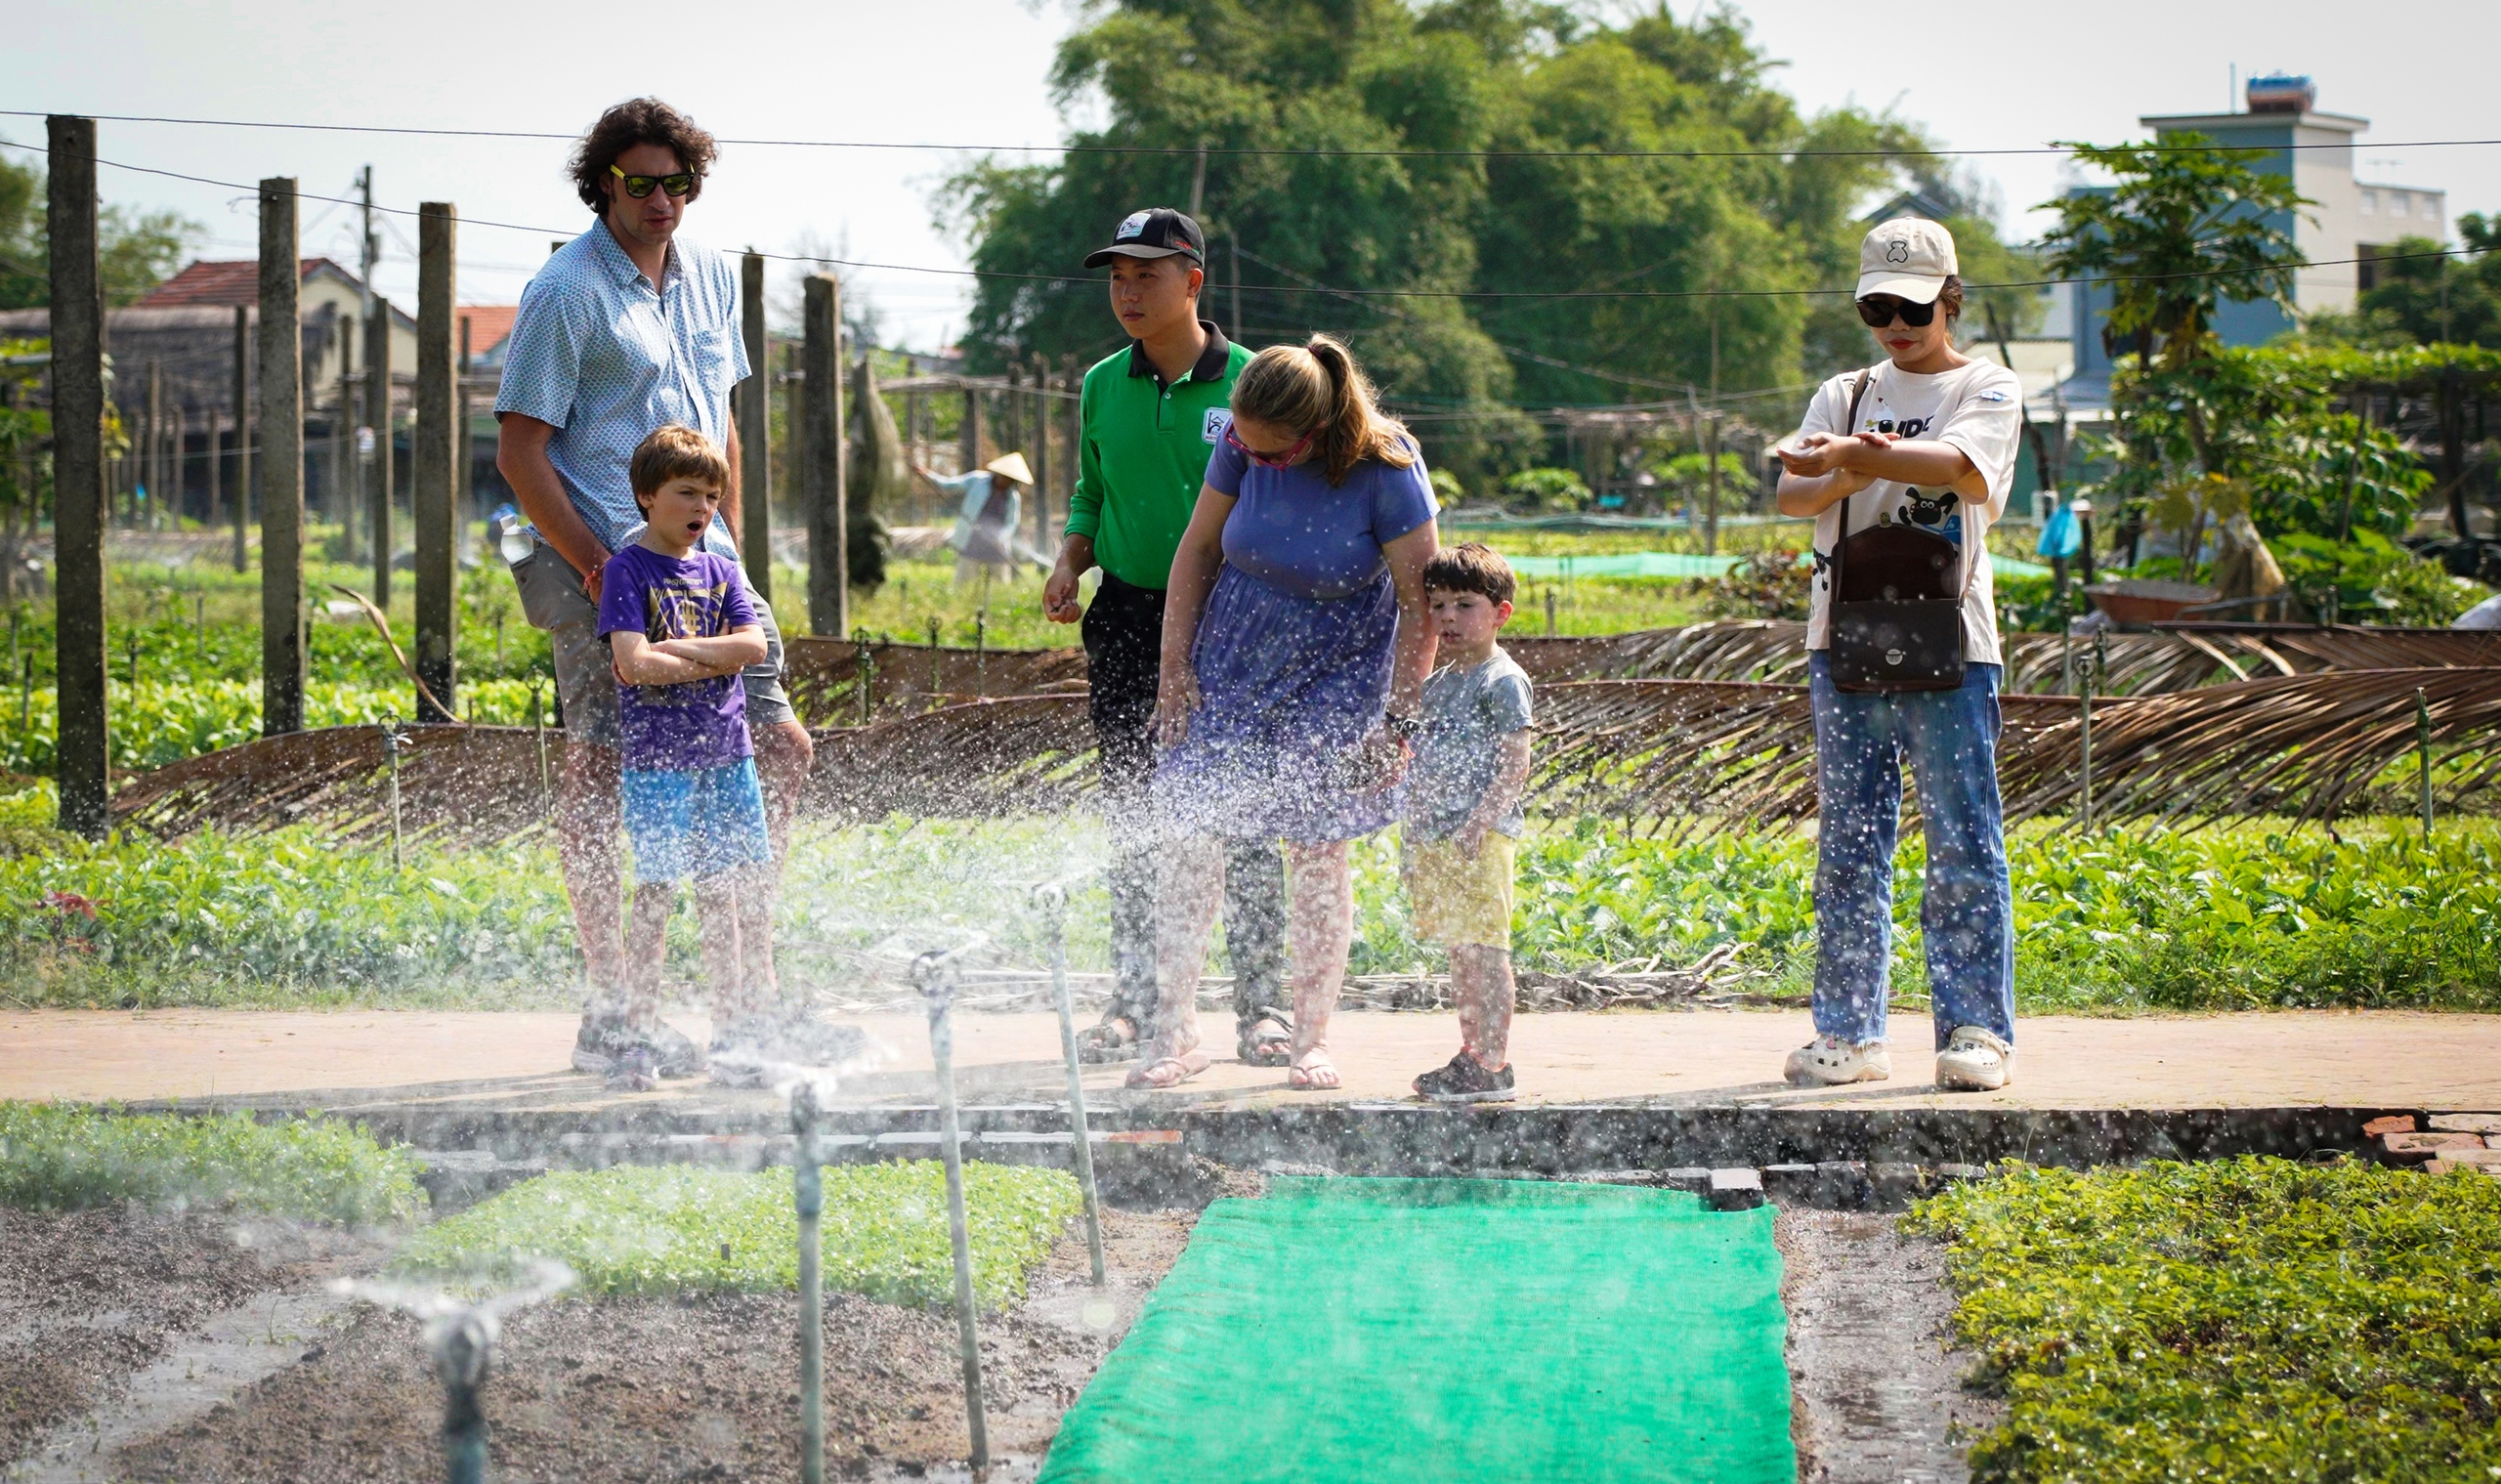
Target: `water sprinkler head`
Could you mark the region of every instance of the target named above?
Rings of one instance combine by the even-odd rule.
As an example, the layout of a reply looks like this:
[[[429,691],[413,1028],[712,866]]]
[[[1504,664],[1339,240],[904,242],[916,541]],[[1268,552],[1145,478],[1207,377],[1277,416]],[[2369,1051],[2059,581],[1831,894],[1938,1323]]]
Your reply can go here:
[[[441,1381],[447,1388],[473,1390],[484,1384],[489,1373],[499,1327],[493,1313],[482,1307],[440,1316],[427,1325],[426,1337]]]
[[[933,1011],[950,1003],[960,975],[954,963],[954,953],[951,951],[929,951],[916,955],[912,962],[911,975],[914,985],[929,1001]]]
[[[1032,893],[1032,901],[1044,912],[1055,914],[1065,910],[1068,897],[1067,889],[1063,884],[1056,882],[1046,882],[1036,886]]]
[[[821,1106],[813,1078],[800,1078],[792,1083],[790,1095],[792,1126],[794,1133],[802,1135],[812,1132],[821,1111]]]

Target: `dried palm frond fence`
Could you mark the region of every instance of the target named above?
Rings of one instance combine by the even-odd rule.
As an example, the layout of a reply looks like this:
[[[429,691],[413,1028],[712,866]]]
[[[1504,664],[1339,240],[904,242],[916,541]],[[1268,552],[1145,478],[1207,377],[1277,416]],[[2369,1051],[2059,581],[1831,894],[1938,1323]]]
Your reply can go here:
[[[2326,670],[2501,665],[2501,632],[2263,624],[2204,623],[2107,635],[2101,647],[2106,670],[2098,688],[2104,695],[2134,695],[2183,690],[2214,683]],[[1508,636],[1504,646],[1540,685],[1601,679],[1670,679],[1803,683],[1806,664],[1803,623],[1780,620],[1721,620],[1605,636]],[[1002,651],[872,640],[868,643],[870,718],[898,717],[968,700],[1084,689],[1086,670],[1082,650]],[[858,721],[861,643],[799,637],[788,642],[786,671],[799,711],[814,724],[850,725]],[[2095,652],[2091,641],[2025,632],[2005,637],[2009,692],[2065,694]]]
[[[2330,821],[2417,745],[2416,691],[2424,693],[2441,785],[2452,808],[2501,783],[2501,667],[2322,671],[2098,700],[2095,709],[2096,816],[2201,822],[2252,811]],[[1730,681],[1596,680],[1541,687],[1541,746],[1533,801],[1548,816],[1598,814],[1678,833],[1805,819],[1815,807],[1811,718],[1803,686]],[[1092,790],[1091,728],[1083,695],[1043,695],[969,703],[821,734],[809,807],[821,816],[979,818],[1064,811]],[[347,728],[271,739],[173,765],[131,781],[112,801],[117,822],[170,836],[206,827],[244,830],[315,819],[351,835],[390,828],[385,779],[391,762],[378,728]],[[400,798],[407,828],[472,839],[502,837],[543,820],[562,742],[525,729],[446,726],[403,729],[398,762]],[[2000,775],[2011,819],[2066,811],[2081,789],[2080,701],[2073,697],[2007,696]]]

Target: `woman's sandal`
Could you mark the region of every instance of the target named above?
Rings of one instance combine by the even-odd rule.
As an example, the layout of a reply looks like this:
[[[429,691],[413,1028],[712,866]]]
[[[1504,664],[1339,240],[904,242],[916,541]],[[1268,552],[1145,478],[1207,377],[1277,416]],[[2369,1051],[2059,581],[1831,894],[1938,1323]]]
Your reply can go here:
[[[1239,1028],[1237,1048],[1240,1061],[1245,1065],[1273,1068],[1292,1066],[1292,1021],[1284,1010],[1263,1007],[1252,1020]]]
[[[1341,1078],[1334,1063],[1325,1053],[1312,1052],[1289,1068],[1287,1081],[1289,1088],[1294,1090],[1335,1090],[1342,1086]]]
[[[1103,1020],[1079,1033],[1078,1049],[1080,1061],[1086,1064],[1105,1064],[1133,1060],[1139,1053],[1139,1032],[1136,1023],[1126,1016],[1107,1015]]]
[[[1130,1088],[1168,1090],[1207,1070],[1212,1063],[1212,1056],[1203,1049],[1194,1048],[1176,1055],[1160,1057],[1144,1062],[1126,1076],[1124,1085]]]

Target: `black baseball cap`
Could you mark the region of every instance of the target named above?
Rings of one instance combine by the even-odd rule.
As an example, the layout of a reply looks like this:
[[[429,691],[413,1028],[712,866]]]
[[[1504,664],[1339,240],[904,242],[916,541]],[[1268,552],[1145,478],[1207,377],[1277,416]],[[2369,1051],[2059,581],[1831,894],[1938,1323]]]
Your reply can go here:
[[[1112,244],[1089,255],[1083,262],[1088,269],[1104,266],[1116,257],[1156,258],[1184,254],[1203,266],[1205,261],[1205,237],[1199,225],[1191,216],[1170,208],[1153,208],[1131,212],[1116,229]]]

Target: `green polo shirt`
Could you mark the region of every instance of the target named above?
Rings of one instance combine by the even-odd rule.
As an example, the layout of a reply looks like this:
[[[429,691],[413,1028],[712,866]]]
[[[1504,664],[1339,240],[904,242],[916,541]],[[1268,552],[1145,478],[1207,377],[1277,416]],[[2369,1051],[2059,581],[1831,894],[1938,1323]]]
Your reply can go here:
[[[1137,342],[1088,370],[1081,394],[1081,431],[1078,477],[1065,532],[1093,538],[1097,563],[1107,574],[1137,587],[1163,590],[1199,494],[1210,455],[1228,424],[1230,389],[1251,353],[1229,343],[1212,322],[1201,320],[1208,343],[1187,375],[1166,387]]]

